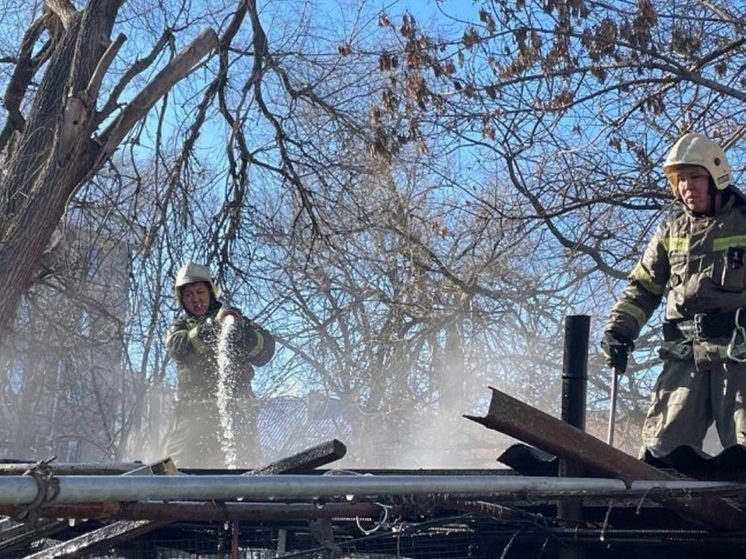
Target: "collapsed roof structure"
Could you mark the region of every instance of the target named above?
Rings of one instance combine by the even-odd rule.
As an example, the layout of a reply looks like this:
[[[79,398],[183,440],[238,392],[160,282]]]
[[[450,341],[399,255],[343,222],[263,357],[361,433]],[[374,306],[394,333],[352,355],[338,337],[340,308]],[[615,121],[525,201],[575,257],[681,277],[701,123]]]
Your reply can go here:
[[[346,454],[346,446],[335,438],[256,470],[182,470],[168,458],[146,466],[140,463],[104,464],[7,463],[0,468],[0,557],[56,558],[61,557],[154,558],[219,557],[474,559],[517,557],[574,558],[649,558],[673,555],[684,558],[715,554],[721,559],[740,558],[746,549],[746,448],[733,446],[714,458],[684,447],[668,456],[639,460],[590,435],[582,429],[587,340],[570,337],[566,349],[562,420],[551,416],[494,388],[487,415],[466,418],[521,441],[497,457],[502,467],[485,470],[335,470],[332,464]]]
[[[490,413],[476,421],[520,435],[535,446],[514,445],[499,458],[516,467],[491,470],[350,471],[321,468],[343,457],[347,447],[335,439],[258,470],[177,470],[169,459],[153,464],[4,464],[0,481],[0,557],[380,557],[445,558],[534,557],[650,557],[673,553],[680,557],[697,557],[706,551],[725,558],[741,556],[746,545],[746,515],[741,506],[746,484],[737,477],[722,479],[745,463],[746,451],[734,448],[709,462],[681,451],[674,458],[702,473],[709,470],[715,479],[693,479],[675,470],[657,468],[629,456],[577,429],[494,390]],[[587,472],[578,478],[561,475],[566,460],[575,459]]]

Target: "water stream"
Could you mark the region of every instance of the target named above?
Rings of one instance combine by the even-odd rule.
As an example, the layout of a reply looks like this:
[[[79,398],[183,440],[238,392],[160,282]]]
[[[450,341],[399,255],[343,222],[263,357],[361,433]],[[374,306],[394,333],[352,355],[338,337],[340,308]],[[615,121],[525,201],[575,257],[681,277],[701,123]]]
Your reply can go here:
[[[218,370],[217,402],[221,428],[220,438],[221,446],[227,467],[234,470],[237,466],[237,455],[235,435],[233,421],[233,408],[236,404],[233,397],[236,391],[237,377],[233,363],[233,349],[230,343],[232,331],[237,327],[233,318],[229,316],[224,319],[220,337],[218,341],[218,352],[217,356]]]

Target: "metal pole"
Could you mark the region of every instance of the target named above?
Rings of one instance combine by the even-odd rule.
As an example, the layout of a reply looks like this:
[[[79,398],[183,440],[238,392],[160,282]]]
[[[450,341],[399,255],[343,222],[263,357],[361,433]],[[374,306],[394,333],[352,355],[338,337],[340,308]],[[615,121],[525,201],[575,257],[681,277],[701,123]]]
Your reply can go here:
[[[564,352],[562,378],[562,395],[561,420],[581,430],[585,431],[586,408],[587,369],[590,323],[590,316],[584,315],[566,316],[565,325]],[[579,496],[569,499],[562,499],[557,502],[557,518],[571,525],[578,526],[583,522],[583,500]],[[576,462],[562,458],[558,462],[558,476],[563,477],[579,477],[584,475],[584,468]],[[581,549],[563,548],[558,556],[562,559],[580,559],[585,555]]]
[[[32,476],[0,476],[0,504],[28,505],[113,502],[147,500],[213,500],[220,501],[240,499],[273,501],[330,497],[374,497],[384,495],[420,495],[447,494],[451,496],[474,495],[516,495],[553,498],[576,496],[608,497],[613,496],[637,497],[649,493],[652,499],[659,490],[669,496],[681,494],[691,497],[696,493],[714,493],[746,494],[746,483],[667,480],[639,480],[626,483],[623,479],[603,478],[571,478],[485,475],[465,476],[432,475],[328,476],[306,475],[232,476],[194,476],[60,476],[48,482],[38,481]],[[40,489],[47,491],[40,500]]]
[[[80,463],[47,462],[46,467],[56,475],[114,475],[123,474],[146,468],[146,464],[135,462]],[[20,475],[38,466],[38,463],[11,463],[9,464],[0,464],[0,475],[12,474]]]
[[[612,368],[612,372],[610,401],[610,408],[608,424],[607,439],[607,444],[613,447],[614,443],[615,421],[616,417],[617,397],[619,378],[621,374],[616,368]]]
[[[238,520],[234,520],[231,525],[232,532],[231,545],[231,559],[239,559],[240,555],[239,543],[240,527],[240,523]]]
[[[578,429],[585,430],[586,410],[587,364],[589,342],[590,316],[584,315],[566,316],[565,329],[564,352],[562,379],[562,402],[561,419]]]

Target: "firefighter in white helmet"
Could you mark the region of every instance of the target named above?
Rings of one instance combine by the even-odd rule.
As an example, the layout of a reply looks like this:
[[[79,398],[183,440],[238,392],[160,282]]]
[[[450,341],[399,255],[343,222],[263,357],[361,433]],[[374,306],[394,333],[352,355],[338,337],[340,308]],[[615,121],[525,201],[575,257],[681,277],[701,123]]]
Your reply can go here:
[[[181,314],[170,327],[165,341],[169,356],[177,363],[178,395],[174,417],[174,425],[167,443],[166,453],[174,459],[177,467],[202,467],[217,468],[229,466],[241,467],[258,466],[261,462],[256,422],[256,399],[251,387],[255,367],[266,364],[274,355],[275,341],[269,332],[243,316],[238,309],[225,306],[219,299],[220,294],[207,267],[190,261],[178,271],[175,283],[175,295]],[[223,350],[230,361],[230,384],[233,393],[227,395],[227,404],[235,439],[237,464],[227,464],[218,404],[219,366],[219,349]],[[219,345],[222,336],[228,336]]]
[[[746,444],[746,200],[734,185],[728,160],[721,146],[701,134],[687,133],[677,141],[666,158],[663,168],[675,198],[672,210],[660,225],[641,258],[629,276],[629,283],[610,313],[601,345],[607,363],[620,373],[625,370],[636,339],[660,302],[665,297],[664,339],[659,352],[664,365],[654,389],[651,404],[643,426],[641,458],[659,458],[684,445],[701,450],[707,430],[714,422],[723,447]]]

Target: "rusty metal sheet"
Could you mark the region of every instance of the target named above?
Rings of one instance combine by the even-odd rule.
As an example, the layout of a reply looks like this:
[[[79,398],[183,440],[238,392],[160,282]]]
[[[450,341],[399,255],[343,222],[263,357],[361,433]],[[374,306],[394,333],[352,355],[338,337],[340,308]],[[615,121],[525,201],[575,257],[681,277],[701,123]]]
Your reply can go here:
[[[647,450],[642,460],[649,464],[659,468],[673,468],[687,475],[697,479],[724,479],[735,481],[746,479],[746,473],[743,468],[746,463],[746,447],[739,445],[734,445],[722,450],[719,454],[712,456],[702,451],[689,446],[679,446],[666,455],[657,457],[653,456]]]
[[[657,480],[670,480],[679,479],[637,459],[574,427],[492,387],[492,397],[488,413],[484,418],[470,416],[466,417],[489,428],[513,437],[563,459],[573,461],[600,475],[624,479]],[[709,529],[720,530],[742,530],[746,528],[746,514],[725,500],[716,498],[693,498],[686,500],[667,500],[659,502],[683,517]]]

